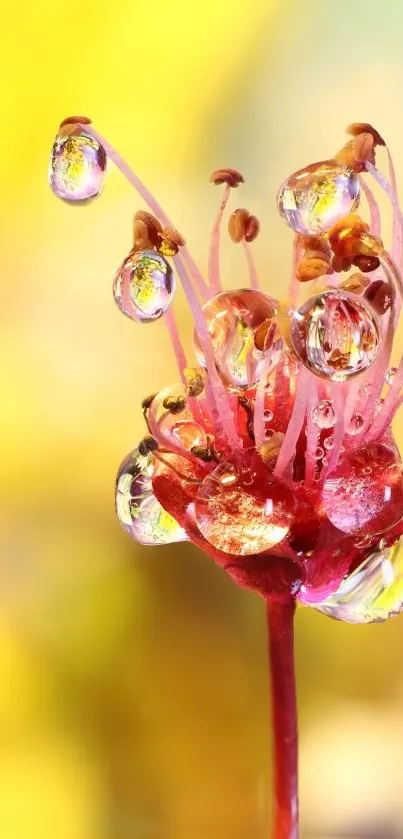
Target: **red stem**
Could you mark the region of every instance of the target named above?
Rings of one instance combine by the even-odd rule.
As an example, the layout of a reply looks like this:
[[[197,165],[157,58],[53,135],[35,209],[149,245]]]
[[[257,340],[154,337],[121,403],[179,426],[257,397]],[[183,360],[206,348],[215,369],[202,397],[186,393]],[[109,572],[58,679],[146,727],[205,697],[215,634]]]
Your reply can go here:
[[[294,662],[294,638],[293,623],[295,608],[295,601],[280,603],[268,599],[267,604],[267,613],[269,637],[269,659],[271,675],[272,714],[274,745],[274,781],[275,813],[273,839],[298,839],[299,834],[298,819],[298,748],[297,715]]]

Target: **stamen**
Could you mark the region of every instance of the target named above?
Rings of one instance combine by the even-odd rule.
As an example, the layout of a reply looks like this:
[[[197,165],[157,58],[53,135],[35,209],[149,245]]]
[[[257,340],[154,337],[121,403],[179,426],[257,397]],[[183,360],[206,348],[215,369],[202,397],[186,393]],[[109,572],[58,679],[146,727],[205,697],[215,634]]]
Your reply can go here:
[[[274,474],[279,477],[291,481],[292,479],[292,467],[296,452],[297,443],[303,426],[306,413],[309,392],[311,381],[309,373],[306,369],[301,369],[298,378],[294,405],[290,421],[281,447]]]
[[[250,284],[251,288],[256,290],[260,290],[260,285],[257,271],[252,252],[249,242],[245,238],[242,242],[248,266],[249,272]]]
[[[210,247],[208,269],[210,290],[214,295],[222,290],[220,274],[220,263],[219,259],[220,241],[221,225],[223,217],[229,198],[231,191],[231,186],[227,183],[224,189],[223,195],[217,215],[212,229]]]
[[[171,340],[175,355],[180,376],[183,384],[186,384],[185,374],[185,370],[187,366],[187,362],[186,357],[180,337],[174,313],[170,307],[165,313],[164,318]]]

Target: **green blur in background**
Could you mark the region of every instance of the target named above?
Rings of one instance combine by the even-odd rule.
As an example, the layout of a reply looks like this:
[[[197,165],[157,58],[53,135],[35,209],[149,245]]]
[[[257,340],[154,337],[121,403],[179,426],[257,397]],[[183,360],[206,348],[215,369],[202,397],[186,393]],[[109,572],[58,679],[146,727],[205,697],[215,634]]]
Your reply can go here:
[[[263,229],[254,249],[264,287],[277,298],[285,294],[290,271],[292,236],[276,213],[275,194],[284,177],[305,164],[330,157],[345,141],[344,127],[352,121],[371,121],[388,140],[403,184],[402,52],[403,6],[399,0],[259,0],[244,4],[229,0],[100,0],[96,3],[0,0],[1,129],[1,246],[2,470],[0,592],[0,839],[262,839],[267,836],[271,809],[270,728],[264,606],[258,598],[237,589],[210,560],[188,544],[152,549],[132,545],[114,517],[113,485],[118,464],[143,433],[141,398],[178,377],[164,324],[136,325],[121,316],[111,298],[112,277],[131,245],[131,217],[142,205],[112,165],[102,199],[78,209],[56,201],[47,184],[47,157],[60,120],[72,113],[87,114],[137,169],[183,232],[198,262],[206,268],[208,237],[220,195],[207,181],[213,168],[231,166],[242,170],[247,184],[231,199],[260,217]],[[350,628],[303,609],[297,616],[296,642],[301,738],[301,804],[304,836],[348,838],[356,825],[380,825],[378,837],[387,838],[388,825],[403,825],[403,762],[400,745],[403,728],[402,617],[383,625]],[[223,273],[227,289],[246,284],[243,252],[224,238]],[[175,304],[186,346],[190,351],[192,324],[180,291]],[[395,423],[397,436],[403,443],[403,417]]]

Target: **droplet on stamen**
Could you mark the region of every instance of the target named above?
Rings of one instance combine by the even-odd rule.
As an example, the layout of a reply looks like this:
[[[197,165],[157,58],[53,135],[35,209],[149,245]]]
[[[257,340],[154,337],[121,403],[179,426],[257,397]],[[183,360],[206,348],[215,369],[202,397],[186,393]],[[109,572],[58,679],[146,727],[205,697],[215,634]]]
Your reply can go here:
[[[321,429],[328,429],[334,427],[336,420],[335,412],[331,402],[328,400],[322,400],[312,411],[312,420],[317,427]]]
[[[355,436],[359,434],[362,430],[364,426],[364,419],[362,415],[356,413],[352,415],[348,426],[346,430],[347,434],[351,436]]]
[[[166,311],[172,302],[175,291],[175,278],[171,266],[163,256],[152,250],[143,250],[130,253],[119,268],[114,281],[113,292],[115,301],[120,310],[127,316],[133,320],[146,323],[160,318]]]
[[[353,212],[359,201],[359,184],[357,176],[347,167],[332,160],[312,164],[290,176],[280,188],[277,200],[280,213],[287,223],[295,232],[310,236],[326,233],[339,220]]]
[[[97,197],[101,192],[104,185],[107,167],[107,158],[105,150],[95,138],[84,130],[77,129],[74,133],[69,133],[57,135],[52,148],[49,164],[49,182],[52,190],[57,197],[69,203],[85,203]]]

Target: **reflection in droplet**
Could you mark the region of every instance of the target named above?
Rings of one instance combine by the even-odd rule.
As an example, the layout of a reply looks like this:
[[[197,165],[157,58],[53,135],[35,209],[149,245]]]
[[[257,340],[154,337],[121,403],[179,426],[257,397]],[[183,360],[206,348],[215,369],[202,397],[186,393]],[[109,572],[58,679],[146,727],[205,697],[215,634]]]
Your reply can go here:
[[[307,368],[320,377],[342,382],[367,369],[375,360],[379,346],[379,330],[374,315],[368,306],[359,298],[351,294],[337,290],[329,290],[310,299],[298,310],[293,313],[291,324],[291,337],[295,352]]]
[[[364,426],[364,419],[362,415],[356,413],[352,415],[348,426],[346,430],[348,435],[355,436],[359,434],[362,430]]]
[[[295,505],[294,495],[286,485],[272,477],[260,459],[255,470],[241,469],[231,461],[219,464],[204,480],[197,497],[195,507],[196,518],[198,526],[205,539],[217,548],[230,554],[241,555],[250,555],[262,553],[282,541],[292,522]]]
[[[102,190],[105,179],[107,164],[107,157],[104,149],[93,137],[84,130],[78,130],[74,133],[58,135],[52,148],[49,164],[49,182],[52,190],[57,197],[65,201],[73,203],[84,203],[98,196]]]
[[[173,299],[175,288],[175,278],[171,267],[165,258],[153,250],[143,250],[130,253],[119,268],[114,281],[113,292],[115,301],[121,311],[130,318],[137,321],[148,322],[158,319],[166,312]]]
[[[290,176],[281,187],[278,194],[278,210],[287,223],[295,232],[305,235],[319,235],[328,231],[336,222],[352,212],[358,204],[359,198],[359,183],[357,177],[349,168],[333,160],[312,164]]]
[[[230,387],[245,388],[258,382],[264,370],[267,377],[280,360],[282,340],[276,326],[277,307],[276,302],[266,295],[255,290],[246,289],[237,291],[223,292],[215,296],[204,305],[203,312],[210,332],[217,369],[224,383]],[[194,338],[196,355],[199,363],[205,366],[205,358],[196,332]]]
[[[365,623],[382,622],[400,613],[403,607],[403,539],[398,539],[393,546],[375,551],[356,569],[344,579],[339,588],[322,603],[314,604],[314,608],[335,619],[352,623]]]
[[[164,510],[153,493],[151,478],[153,473],[152,455],[142,456],[138,449],[133,449],[120,465],[116,480],[115,495],[116,512],[120,522],[128,534],[136,541],[145,545],[162,545],[187,540],[186,534],[173,517]]]
[[[334,427],[336,420],[335,413],[331,402],[327,400],[322,400],[312,411],[312,419],[314,424],[321,429],[328,429]]]

